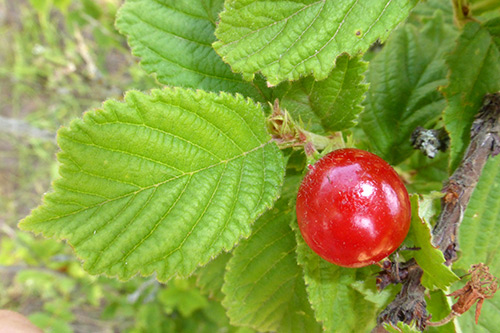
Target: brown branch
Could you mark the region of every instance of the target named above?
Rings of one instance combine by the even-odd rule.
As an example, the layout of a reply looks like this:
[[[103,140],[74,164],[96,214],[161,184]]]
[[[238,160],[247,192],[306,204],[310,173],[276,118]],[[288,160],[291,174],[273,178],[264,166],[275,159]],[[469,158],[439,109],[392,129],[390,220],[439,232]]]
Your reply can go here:
[[[463,218],[464,213],[474,189],[477,184],[483,168],[489,157],[497,155],[500,151],[500,137],[499,139],[500,127],[499,123],[500,115],[500,93],[486,95],[483,106],[472,125],[471,132],[471,141],[460,164],[443,188],[445,195],[442,200],[442,210],[437,223],[433,231],[433,242],[435,246],[439,247],[444,254],[446,259],[446,264],[449,266],[457,257],[456,253],[458,248],[457,237],[458,229]]]
[[[446,260],[445,264],[449,266],[457,259],[458,241],[458,230],[463,218],[464,213],[473,191],[476,186],[484,166],[490,156],[494,156],[500,153],[500,93],[486,95],[482,107],[472,125],[470,143],[459,166],[448,180],[442,190],[445,194],[441,202],[442,209],[433,232],[433,244],[443,252]],[[383,286],[389,283],[397,283],[401,282],[403,286],[401,291],[379,316],[377,329],[379,330],[385,322],[395,324],[400,321],[410,324],[413,320],[420,330],[424,330],[430,317],[425,308],[426,306],[424,296],[425,289],[421,284],[422,269],[415,263],[401,264],[401,268],[395,276],[392,270],[382,271],[377,280],[385,282]],[[400,276],[406,276],[402,282]]]
[[[425,324],[428,320],[429,316],[426,310],[425,294],[425,287],[422,286],[420,282],[424,271],[413,261],[410,265],[403,269],[408,273],[406,278],[402,281],[402,289],[391,303],[380,314],[377,321],[380,326],[385,322],[395,324],[400,321],[402,321],[408,324],[415,322],[416,326],[425,328]]]

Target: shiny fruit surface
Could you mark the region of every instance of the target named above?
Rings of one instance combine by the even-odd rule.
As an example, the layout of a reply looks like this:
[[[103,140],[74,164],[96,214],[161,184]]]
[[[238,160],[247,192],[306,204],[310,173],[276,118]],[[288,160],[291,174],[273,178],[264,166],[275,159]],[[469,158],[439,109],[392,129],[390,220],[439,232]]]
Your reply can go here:
[[[380,261],[398,248],[405,238],[409,230],[411,217],[411,208],[407,190],[395,170],[381,158],[369,152],[352,148],[347,148],[334,151],[326,155],[311,167],[301,184],[297,195],[296,210],[298,223],[302,236],[311,249],[326,260],[337,265],[347,267],[363,267]]]

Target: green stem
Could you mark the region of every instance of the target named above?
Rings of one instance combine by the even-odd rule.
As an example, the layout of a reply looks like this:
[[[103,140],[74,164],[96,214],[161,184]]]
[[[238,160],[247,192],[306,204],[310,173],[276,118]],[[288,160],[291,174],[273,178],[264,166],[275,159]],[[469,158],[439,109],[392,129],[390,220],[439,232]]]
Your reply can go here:
[[[470,7],[469,2],[468,0],[452,0],[454,15],[454,19],[456,24],[461,28],[468,22],[472,20],[471,19],[469,15],[470,11]]]
[[[267,120],[269,130],[273,137],[273,139],[281,149],[284,149],[292,147],[302,147],[304,150],[307,157],[313,159],[322,155],[317,152],[322,151],[326,153],[332,150],[345,147],[345,144],[341,132],[332,133],[331,135],[325,136],[310,132],[305,130],[300,124],[293,120],[291,116],[287,111],[280,108],[278,99],[276,100],[273,106],[273,112]]]

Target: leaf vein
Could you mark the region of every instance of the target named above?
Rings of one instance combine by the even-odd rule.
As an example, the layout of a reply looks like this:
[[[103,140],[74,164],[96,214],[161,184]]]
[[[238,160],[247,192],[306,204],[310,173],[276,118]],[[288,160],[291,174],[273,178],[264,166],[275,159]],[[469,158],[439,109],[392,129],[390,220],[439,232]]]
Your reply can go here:
[[[86,146],[93,147],[106,151],[123,154],[123,155],[127,155],[148,161],[153,163],[158,164],[163,166],[181,173],[186,172],[173,166],[165,163],[161,161],[155,160],[146,156],[131,152],[114,148],[108,147],[101,145],[80,141],[73,138],[66,137],[69,141]],[[207,152],[221,160],[222,159],[207,150]],[[121,122],[117,121],[116,123],[121,124],[128,124]],[[195,145],[186,140],[187,144],[188,143],[194,146]],[[174,135],[171,136],[175,137]],[[204,150],[206,149],[199,149]]]
[[[184,194],[190,183],[192,179],[193,175],[190,175],[186,182],[186,183],[179,194],[176,199],[168,209],[163,215],[155,224],[148,234],[121,258],[116,261],[125,263],[125,261],[130,255],[133,252],[141,245],[146,242],[149,238],[170,213],[175,207],[180,200],[181,198]]]
[[[244,152],[244,149],[231,138],[220,128],[214,123],[203,117],[199,114],[195,112],[184,107],[167,103],[166,101],[160,100],[160,103],[172,106],[177,107],[197,117],[203,121],[209,124],[220,133],[237,148],[242,152]],[[254,130],[250,126],[247,121],[246,121],[236,112],[218,101],[212,101],[216,104],[221,105],[225,109],[229,110],[231,114],[236,114],[245,124],[251,131],[259,143],[260,141],[255,134]],[[223,158],[217,157],[221,160]]]
[[[102,254],[112,246],[116,241],[129,227],[138,217],[141,213],[149,204],[157,191],[157,187],[155,187],[149,196],[145,204],[141,205],[140,209],[134,214],[133,218],[128,221],[124,227],[120,228],[120,231],[115,235],[111,241],[107,242],[106,246],[98,251],[97,259],[88,267],[89,271],[94,269],[98,262],[102,260],[104,256]],[[103,267],[105,270],[110,265]],[[112,266],[115,263],[111,263]]]
[[[265,244],[265,246],[261,247],[260,250],[253,255],[247,260],[246,264],[242,267],[240,271],[246,271],[249,265],[259,256],[265,251],[272,246],[284,238],[288,236],[288,235],[291,231],[288,232],[284,234],[283,234],[279,237],[275,238],[272,242]],[[264,222],[259,228],[260,229],[255,230],[253,234],[256,235],[260,230],[266,226],[271,222],[275,222],[277,220],[267,220],[265,224]],[[236,288],[237,292],[238,288]]]
[[[182,248],[185,243],[190,237],[202,219],[205,215],[208,209],[212,205],[213,199],[219,188],[221,180],[222,179],[227,167],[226,163],[218,179],[218,181],[213,191],[209,200],[205,206],[203,211],[193,225],[190,230],[180,244],[175,248],[166,254],[162,257],[153,259],[145,263],[146,266],[154,263],[160,261],[164,260],[169,257],[174,253],[178,251],[182,252]]]
[[[103,221],[103,223],[98,227],[93,230],[97,233],[99,232],[107,226],[109,225],[109,223],[117,219],[130,205],[134,200],[136,196],[134,195],[128,199],[123,207],[121,207],[119,212],[118,213],[113,215],[111,219],[107,221]],[[76,242],[72,242],[72,244],[75,248],[88,241],[95,234],[90,232],[87,236],[80,240]],[[92,221],[93,216],[104,206],[102,205],[96,207],[98,208],[93,212],[92,213],[87,220],[88,221]]]
[[[389,0],[386,4],[386,6],[384,7],[379,15],[369,27],[366,32],[365,32],[361,38],[362,41],[368,34],[376,23],[378,23],[378,22],[389,6],[392,2],[392,0]]]
[[[336,37],[341,28],[345,22],[346,19],[359,1],[360,0],[356,0],[353,5],[352,5],[344,16],[337,29],[333,36],[318,50],[313,54],[299,62],[298,64],[294,65],[290,72],[293,71],[299,66],[303,63],[314,57],[318,57],[316,56],[325,49]]]
[[[233,201],[232,206],[230,210],[230,215],[225,220],[224,225],[220,230],[219,232],[214,238],[208,247],[208,248],[212,248],[213,244],[219,239],[223,233],[227,229],[228,223],[231,219],[233,215],[235,208],[236,204],[238,201],[239,196],[241,189],[241,185],[243,177],[243,172],[246,159],[246,155],[242,161],[239,173],[238,187],[235,195]]]
[[[283,19],[262,27],[256,30],[253,30],[239,38],[233,41],[224,44],[223,47],[226,47],[235,43],[239,42],[244,39],[251,35],[252,35],[279,23],[283,21],[286,22],[293,17],[297,15],[301,12],[310,8],[320,3],[323,3],[327,0],[322,0],[315,2],[305,6],[299,10],[295,12],[289,16]],[[245,57],[244,57],[240,59],[245,59]]]
[[[131,195],[135,195],[145,190],[158,186],[162,185],[188,175],[190,175],[210,169],[215,167],[224,163],[228,163],[241,157],[247,155],[264,147],[269,144],[274,144],[270,142],[266,142],[261,145],[254,148],[242,154],[206,167],[201,168],[181,175],[175,176],[166,180],[162,182],[145,187],[143,187],[136,191],[130,192],[125,194],[94,205],[88,207],[84,209],[78,210],[70,213],[52,217],[52,218],[34,222],[31,222],[32,225],[44,223],[77,214],[89,209],[106,204],[110,202],[118,200],[127,197]]]
[[[142,45],[149,50],[154,53],[160,58],[172,64],[176,65],[184,70],[191,72],[192,72],[201,76],[205,76],[212,79],[222,80],[230,82],[239,83],[246,83],[243,79],[239,80],[222,76],[220,76],[200,71],[199,70],[187,67],[185,65],[178,63],[173,60],[168,58],[155,49],[147,45],[143,44]]]
[[[211,48],[211,43],[206,43],[199,41],[194,40],[183,36],[178,35],[175,33],[167,30],[163,27],[161,27],[152,23],[152,20],[148,19],[144,19],[135,12],[130,11],[132,12],[129,12],[130,15],[136,17],[140,22],[164,33],[178,38],[185,41],[192,43],[197,44],[201,46]],[[144,44],[145,44],[146,39],[140,39],[143,35],[136,35],[139,39],[143,45]]]
[[[283,260],[290,254],[296,250],[296,249],[295,245],[291,250],[288,251],[283,253],[282,256],[271,265],[268,268],[258,279],[254,281],[252,286],[243,299],[242,304],[245,304],[249,296],[253,294],[254,289],[258,286],[259,282],[273,269]],[[287,235],[292,231],[290,231],[285,235]]]
[[[276,60],[268,64],[269,65],[275,64],[275,63],[279,62],[284,55],[288,53],[293,46],[298,42],[300,41],[303,36],[312,26],[318,19],[322,12],[323,12],[326,1],[322,1],[322,5],[317,14],[311,22],[307,27],[298,37],[298,38],[293,41],[287,49],[283,51],[280,55],[279,59]]]

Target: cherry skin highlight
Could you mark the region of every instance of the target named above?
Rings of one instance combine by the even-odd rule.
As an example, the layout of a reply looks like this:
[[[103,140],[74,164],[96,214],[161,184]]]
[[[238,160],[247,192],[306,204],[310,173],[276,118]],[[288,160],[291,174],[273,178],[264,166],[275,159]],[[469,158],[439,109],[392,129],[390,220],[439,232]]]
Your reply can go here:
[[[390,165],[379,157],[366,151],[352,148],[334,150],[314,164],[301,183],[297,196],[296,209],[298,223],[302,236],[311,249],[327,261],[343,267],[361,267],[376,263],[395,251],[402,243],[409,231],[411,216],[411,208],[407,190],[398,175]]]

